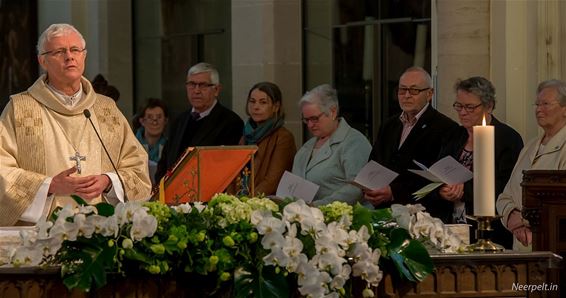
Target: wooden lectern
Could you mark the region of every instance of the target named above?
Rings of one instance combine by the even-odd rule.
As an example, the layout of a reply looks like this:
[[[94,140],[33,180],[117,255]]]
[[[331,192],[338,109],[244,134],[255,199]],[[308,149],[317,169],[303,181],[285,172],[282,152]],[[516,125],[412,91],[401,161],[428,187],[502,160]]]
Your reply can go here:
[[[524,172],[522,185],[523,189],[523,207],[522,211],[523,217],[529,221],[533,235],[533,251],[551,251],[562,256],[562,258],[566,257],[566,170],[529,170]],[[566,278],[566,270],[564,270],[564,263],[561,264],[560,277],[554,277],[560,280],[560,287],[562,293],[566,292],[564,289]]]
[[[210,146],[206,147],[191,147],[187,149],[179,160],[169,173],[160,181],[159,190],[159,200],[164,203],[171,205],[200,201],[205,202],[209,201],[216,193],[223,192],[240,174],[246,165],[250,162],[250,169],[245,171],[248,178],[250,193],[253,196],[254,172],[253,160],[254,155],[257,150],[257,146]]]

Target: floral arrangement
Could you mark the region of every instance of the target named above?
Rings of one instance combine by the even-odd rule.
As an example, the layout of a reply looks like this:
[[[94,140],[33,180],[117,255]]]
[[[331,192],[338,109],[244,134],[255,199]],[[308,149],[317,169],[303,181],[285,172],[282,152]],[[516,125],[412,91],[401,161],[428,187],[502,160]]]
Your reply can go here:
[[[317,208],[306,205],[303,201],[286,200],[278,204],[266,198],[241,198],[219,193],[208,204],[191,203],[170,207],[157,202],[136,202],[120,203],[116,207],[103,203],[91,207],[75,196],[80,206],[74,208],[70,206],[58,210],[50,220],[40,223],[37,230],[22,232],[22,246],[12,252],[11,263],[15,266],[60,266],[64,284],[69,288],[89,289],[105,285],[108,272],[116,272],[124,275],[141,270],[154,274],[173,274],[186,273],[214,277],[216,291],[227,284],[233,285],[235,297],[288,297],[290,285],[296,287],[301,295],[308,297],[349,297],[352,277],[357,278],[367,284],[362,294],[366,297],[374,297],[373,287],[378,285],[383,275],[382,268],[395,268],[401,278],[416,282],[423,280],[434,268],[426,247],[444,251],[456,251],[463,243],[447,232],[441,222],[427,214],[420,205],[394,206],[390,209],[370,210],[360,205],[352,206],[338,202]]]

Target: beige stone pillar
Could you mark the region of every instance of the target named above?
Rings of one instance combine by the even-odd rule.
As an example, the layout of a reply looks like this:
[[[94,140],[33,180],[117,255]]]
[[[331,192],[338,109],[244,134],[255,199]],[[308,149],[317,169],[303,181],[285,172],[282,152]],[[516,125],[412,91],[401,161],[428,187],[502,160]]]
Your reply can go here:
[[[473,76],[483,76],[489,79],[490,60],[489,51],[489,0],[465,0],[461,1],[439,0],[436,3],[437,71],[437,88],[436,93],[437,109],[452,118],[457,120],[457,116],[452,107],[455,97],[453,86],[457,79],[463,79]]]
[[[301,1],[297,0],[271,0],[259,1],[233,0],[232,5],[232,70],[233,108],[243,119],[247,119],[245,111],[247,96],[250,87],[254,84],[261,81],[271,81],[279,86],[283,94],[283,103],[286,115],[286,127],[294,134],[297,146],[302,146],[302,127],[298,110],[297,103],[302,94],[302,67],[301,16]]]

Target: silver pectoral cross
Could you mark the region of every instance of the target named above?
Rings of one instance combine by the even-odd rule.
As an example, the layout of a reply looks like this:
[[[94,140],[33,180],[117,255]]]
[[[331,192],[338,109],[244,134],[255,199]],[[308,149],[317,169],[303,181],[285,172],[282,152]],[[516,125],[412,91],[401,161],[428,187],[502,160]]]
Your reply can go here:
[[[72,156],[71,155],[70,160],[75,161],[76,165],[76,167],[78,174],[81,174],[82,169],[81,164],[80,162],[86,160],[86,156],[81,156],[79,152],[77,151],[76,151],[74,156]]]

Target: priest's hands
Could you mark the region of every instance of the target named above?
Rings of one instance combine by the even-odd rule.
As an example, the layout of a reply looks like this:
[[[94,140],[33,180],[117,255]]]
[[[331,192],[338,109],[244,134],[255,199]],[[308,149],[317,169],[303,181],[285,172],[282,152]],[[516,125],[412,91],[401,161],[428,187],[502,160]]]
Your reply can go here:
[[[464,191],[464,184],[457,184],[453,185],[442,185],[439,191],[439,195],[444,199],[452,202],[456,202],[462,199]]]
[[[53,177],[48,191],[50,194],[61,195],[69,195],[74,194],[86,200],[91,200],[101,195],[104,190],[108,187],[111,182],[110,178],[105,175],[93,175],[81,177],[71,176],[75,172],[77,168],[73,167],[65,170]]]
[[[371,203],[374,206],[378,206],[386,202],[394,200],[393,199],[392,191],[390,186],[387,186],[380,189],[368,190],[364,190],[364,199]]]

